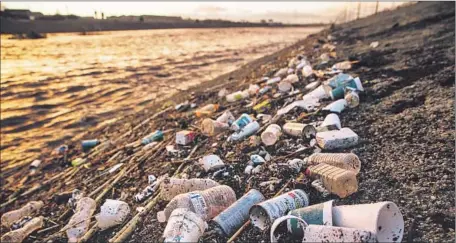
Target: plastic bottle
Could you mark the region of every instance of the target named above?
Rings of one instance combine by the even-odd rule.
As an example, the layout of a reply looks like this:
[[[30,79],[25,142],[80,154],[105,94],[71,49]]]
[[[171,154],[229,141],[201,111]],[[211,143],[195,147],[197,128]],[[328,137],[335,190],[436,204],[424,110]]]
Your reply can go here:
[[[195,115],[198,117],[207,116],[209,116],[213,114],[218,110],[219,106],[218,104],[209,104],[195,111]]]
[[[198,215],[186,208],[179,208],[174,210],[171,214],[168,222],[163,232],[163,242],[198,242],[200,238],[208,227],[207,223],[198,216]]]
[[[226,100],[229,102],[233,102],[241,100],[249,97],[249,90],[246,90],[242,91],[238,91],[230,94],[226,96]]]
[[[78,242],[84,235],[87,231],[93,214],[96,208],[96,201],[88,197],[82,197],[77,203],[76,209],[74,215],[70,219],[68,223],[65,227],[67,236],[69,240],[68,242]]]
[[[256,121],[254,121],[248,124],[238,132],[233,134],[229,137],[229,141],[236,141],[241,140],[254,134],[260,129],[260,126],[258,122]]]
[[[7,242],[16,243],[21,242],[29,235],[38,229],[42,228],[44,225],[44,217],[40,216],[41,217],[36,217],[31,220],[24,225],[23,227],[13,231],[11,231],[7,233],[1,237],[1,242]]]
[[[167,221],[173,210],[177,208],[187,208],[198,215],[204,220],[208,220],[211,219],[227,208],[236,201],[236,197],[235,193],[231,187],[225,185],[221,185],[207,189],[203,191],[195,191],[179,195],[173,198],[167,205],[164,210],[157,213],[157,218],[159,222],[163,222]]]
[[[337,195],[341,198],[346,197],[354,193],[358,190],[358,184],[355,173],[351,171],[342,169],[337,167],[322,163],[315,166],[309,167],[306,172],[307,175],[317,177],[322,181],[325,188],[332,193]]]
[[[168,201],[172,199],[176,196],[180,194],[187,193],[193,191],[199,191],[208,189],[220,185],[220,184],[213,180],[209,179],[202,179],[196,178],[190,179],[166,178],[160,183],[160,188],[162,193],[161,195],[162,199]]]
[[[41,201],[31,201],[26,204],[26,205],[19,209],[8,212],[2,215],[1,220],[1,224],[7,227],[9,227],[15,222],[19,220],[23,217],[32,215],[32,214],[36,213],[43,207],[44,203]]]
[[[157,130],[154,132],[149,134],[143,138],[141,143],[144,145],[146,145],[155,141],[158,141],[163,140],[163,136],[164,136],[162,131],[158,130]]]
[[[352,153],[313,153],[307,160],[308,164],[318,164],[323,163],[354,172],[356,174],[358,174],[360,170],[361,164],[361,162],[356,154]]]

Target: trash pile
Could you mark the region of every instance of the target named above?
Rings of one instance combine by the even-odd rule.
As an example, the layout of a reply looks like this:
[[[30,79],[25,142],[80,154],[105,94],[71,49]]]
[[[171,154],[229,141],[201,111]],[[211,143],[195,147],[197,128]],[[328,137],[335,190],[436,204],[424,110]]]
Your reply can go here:
[[[332,36],[328,36],[325,44],[315,49],[313,54],[300,54],[290,60],[288,65],[268,73],[254,83],[237,90],[222,89],[204,94],[193,94],[189,100],[155,114],[124,134],[118,134],[110,138],[82,140],[80,152],[64,144],[53,152],[53,161],[68,169],[43,183],[49,184],[57,179],[63,180],[75,189],[55,196],[67,209],[63,215],[58,215],[60,222],[67,222],[62,228],[55,222],[44,230],[54,232],[44,240],[52,241],[65,234],[69,242],[88,242],[98,232],[111,230],[109,242],[123,242],[131,235],[143,217],[151,214],[165,227],[161,234],[164,242],[196,242],[207,233],[233,241],[250,225],[261,231],[269,230],[272,243],[278,241],[277,231],[281,231],[279,238],[289,237],[307,242],[401,242],[404,230],[404,221],[398,207],[390,201],[367,204],[335,206],[328,197],[345,198],[356,194],[358,187],[357,175],[361,172],[362,158],[349,151],[361,141],[354,128],[344,127],[340,119],[345,109],[355,109],[361,102],[360,95],[364,90],[360,78],[348,72],[357,61],[337,61],[337,43]],[[2,224],[12,230],[1,237],[3,242],[21,242],[33,232],[48,225],[50,220],[40,216],[32,218],[45,203],[32,201],[19,209],[2,215]],[[30,177],[38,173],[40,162],[34,161],[30,167]],[[87,173],[80,182],[74,180],[77,174]],[[9,205],[18,198],[14,197],[1,206]],[[132,181],[141,181],[142,188],[137,187]],[[278,226],[286,221],[286,232]],[[120,181],[124,181],[123,185],[115,187]],[[28,194],[39,191],[40,187]]]

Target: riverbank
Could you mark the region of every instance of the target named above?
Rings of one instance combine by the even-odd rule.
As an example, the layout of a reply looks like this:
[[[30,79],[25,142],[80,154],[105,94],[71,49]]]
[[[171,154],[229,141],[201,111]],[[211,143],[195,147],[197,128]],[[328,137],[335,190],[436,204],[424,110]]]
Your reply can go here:
[[[268,169],[251,180],[243,173],[248,158],[245,153],[257,148],[249,148],[248,141],[232,145],[224,143],[224,137],[198,137],[199,148],[193,155],[186,174],[192,177],[209,175],[194,165],[200,156],[212,153],[220,155],[229,166],[230,177],[216,178],[219,183],[231,186],[240,198],[249,187],[258,189],[269,199],[290,180],[289,189],[300,188],[309,193],[311,205],[334,198],[336,205],[342,205],[388,201],[396,203],[404,216],[405,228],[403,241],[416,242],[428,241],[439,242],[454,241],[455,214],[454,157],[454,122],[455,14],[454,3],[424,2],[340,25],[331,30],[325,30],[283,50],[245,65],[238,70],[222,76],[184,93],[173,100],[177,103],[189,99],[190,93],[194,91],[193,99],[200,107],[210,103],[220,103],[217,93],[223,86],[231,91],[240,90],[287,65],[289,60],[303,53],[315,67],[324,51],[321,47],[331,34],[335,39],[337,58],[331,64],[348,59],[360,61],[347,73],[360,77],[366,91],[360,95],[361,103],[357,108],[344,111],[340,116],[343,127],[349,127],[359,135],[361,142],[353,149],[347,149],[358,155],[362,162],[358,192],[344,199],[338,199],[335,195],[325,198],[307,184],[302,185],[290,170],[273,171]],[[44,160],[40,174],[30,180],[22,187],[19,181],[27,172],[27,167],[14,173],[2,172],[2,202],[15,198],[15,191],[23,191],[43,184],[37,191],[15,201],[8,206],[1,208],[2,212],[16,208],[31,200],[43,200],[47,203],[41,213],[62,225],[68,223],[68,217],[61,217],[68,207],[50,202],[53,194],[78,188],[89,194],[112,177],[97,177],[99,170],[109,168],[117,163],[125,163],[132,171],[117,182],[118,183],[100,198],[121,198],[129,204],[134,215],[137,207],[143,206],[147,203],[135,203],[133,196],[147,185],[147,175],[175,174],[182,162],[170,162],[174,156],[168,156],[164,147],[143,156],[133,144],[155,129],[174,129],[161,145],[174,144],[174,133],[185,127],[196,131],[200,121],[191,113],[181,113],[174,111],[170,103],[163,103],[144,111],[128,116],[117,122],[93,129],[72,139],[71,145],[76,145],[67,155],[72,159],[81,156],[89,157],[89,166],[66,170],[71,175],[48,184],[42,183],[65,170],[60,167],[56,157]],[[151,242],[159,239],[166,225],[157,222],[156,213],[164,208],[165,202],[159,201],[137,226],[128,242]],[[92,138],[117,140],[115,147],[98,154],[84,155],[79,148],[80,140]],[[239,242],[256,241],[269,241],[269,234],[249,225],[238,238]],[[282,158],[295,151],[293,147],[282,143],[266,150],[275,158]],[[119,226],[94,235],[90,242],[105,242],[123,227]],[[229,104],[222,102],[224,108],[232,108],[237,116],[244,112],[250,113],[252,108],[246,108],[244,103]],[[273,177],[283,179],[273,191],[258,186],[259,182],[266,181]],[[227,238],[221,238],[210,229],[203,237],[203,241],[226,242]],[[36,236],[40,240],[50,236],[58,229]],[[147,121],[161,109],[168,108],[172,109]],[[193,147],[183,147],[182,152],[186,157]],[[308,118],[312,120],[322,120],[321,114]],[[236,153],[231,157],[225,157],[227,150]],[[369,44],[379,41],[378,47],[372,48]],[[66,236],[59,236],[58,241],[66,242]],[[283,100],[278,99],[276,105],[283,105]],[[86,178],[99,178],[87,183]],[[275,114],[278,107],[273,107],[271,114]],[[117,158],[110,160],[118,153]]]
[[[176,18],[171,20],[163,21],[158,20],[154,21],[126,21],[114,19],[89,19],[85,18],[77,19],[55,20],[18,20],[1,18],[0,24],[1,34],[15,34],[28,33],[32,31],[39,33],[65,33],[76,32],[82,35],[93,35],[100,31],[142,30],[151,29],[168,29],[191,28],[222,28],[245,27],[267,27],[274,28],[281,27],[323,27],[328,24],[294,24],[262,23],[237,22],[217,20],[187,20]]]

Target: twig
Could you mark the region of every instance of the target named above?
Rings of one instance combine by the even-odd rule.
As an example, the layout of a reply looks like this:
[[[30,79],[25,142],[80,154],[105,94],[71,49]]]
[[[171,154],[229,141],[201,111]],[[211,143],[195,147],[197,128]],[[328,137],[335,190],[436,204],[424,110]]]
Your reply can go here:
[[[59,227],[59,225],[57,224],[55,225],[54,225],[45,229],[44,229],[37,231],[37,234],[41,234],[52,230]]]
[[[96,222],[84,235],[84,236],[78,241],[82,243],[84,242],[88,242],[93,235],[97,232],[98,232],[98,225]]]

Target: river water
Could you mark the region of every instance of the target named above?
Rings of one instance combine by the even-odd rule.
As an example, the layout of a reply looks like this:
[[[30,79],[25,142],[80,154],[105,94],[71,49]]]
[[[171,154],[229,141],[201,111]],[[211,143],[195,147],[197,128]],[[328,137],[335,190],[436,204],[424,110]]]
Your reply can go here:
[[[253,60],[272,53],[292,44],[320,28],[230,28],[228,29],[177,29],[103,32],[97,35],[81,36],[75,33],[50,35],[47,39],[33,40],[9,40],[6,35],[1,37],[1,163],[3,168],[6,164],[29,161],[36,158],[43,149],[55,147],[88,128],[104,121],[138,111],[155,101],[175,95],[180,90],[185,90],[199,84],[231,71]]]

